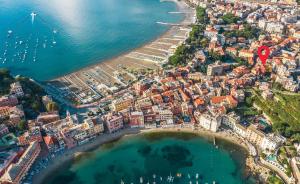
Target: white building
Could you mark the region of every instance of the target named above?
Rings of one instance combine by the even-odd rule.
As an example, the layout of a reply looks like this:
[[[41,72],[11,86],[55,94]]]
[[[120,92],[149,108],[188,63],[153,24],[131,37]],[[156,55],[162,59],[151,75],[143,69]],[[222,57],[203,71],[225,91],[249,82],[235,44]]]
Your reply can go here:
[[[222,125],[223,124],[227,126],[233,130],[235,129],[236,123],[237,125],[240,121],[240,117],[234,112],[231,112],[229,113],[223,117]]]
[[[204,128],[205,129],[215,132],[217,132],[221,124],[222,120],[222,116],[214,116],[208,113],[205,113],[201,114],[200,112],[196,111],[194,114],[194,115],[200,126]]]
[[[212,64],[209,64],[207,68],[207,75],[210,76],[217,75],[221,75],[223,72],[223,65],[221,64],[222,63],[218,61]]]
[[[222,124],[226,125],[227,126],[231,129],[237,134],[242,137],[246,137],[247,129],[247,128],[240,123],[240,118],[236,113],[232,112],[230,113],[229,113],[223,117]]]
[[[12,83],[10,86],[11,90],[10,88],[10,93],[18,97],[20,97],[24,96],[24,93],[21,85],[20,82],[14,82],[16,83]]]
[[[268,134],[268,135],[264,137],[260,146],[263,150],[268,150],[273,151],[275,150],[287,140],[283,137],[279,135],[272,134]]]
[[[9,165],[5,172],[1,177],[0,179],[0,183],[9,183],[18,184],[22,183],[22,180],[27,173],[38,156],[41,150],[40,146],[38,142],[32,142],[25,151],[16,163],[11,163],[13,164]]]
[[[284,33],[285,27],[284,25],[278,22],[270,22],[268,23],[267,23],[266,27],[266,31],[270,33],[280,33],[280,34]]]
[[[163,109],[158,106],[153,106],[152,108],[154,113],[156,114],[156,120],[157,122],[162,121],[166,121],[170,122],[171,120],[173,123],[173,114],[171,110],[167,109]]]

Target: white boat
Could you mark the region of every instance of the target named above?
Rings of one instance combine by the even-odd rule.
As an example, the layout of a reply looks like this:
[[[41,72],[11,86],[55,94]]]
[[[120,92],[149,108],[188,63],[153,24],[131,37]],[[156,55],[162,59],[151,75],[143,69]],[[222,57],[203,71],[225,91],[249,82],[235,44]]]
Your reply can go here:
[[[144,178],[140,177],[140,183],[143,183],[143,179]]]

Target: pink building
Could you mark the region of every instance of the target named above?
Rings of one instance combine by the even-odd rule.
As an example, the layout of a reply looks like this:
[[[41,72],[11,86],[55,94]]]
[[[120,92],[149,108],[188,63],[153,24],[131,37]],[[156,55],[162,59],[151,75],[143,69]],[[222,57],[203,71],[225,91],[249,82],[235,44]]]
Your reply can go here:
[[[18,103],[18,99],[16,97],[12,96],[3,96],[1,97],[0,98],[0,107],[8,106],[13,107],[11,106],[16,106]]]
[[[120,130],[124,125],[123,120],[123,116],[119,114],[109,114],[105,116],[104,115],[104,120],[108,129],[108,130],[110,133]]]
[[[60,120],[60,116],[59,116],[58,112],[54,111],[56,112],[48,112],[42,113],[38,116],[36,121],[37,121],[38,124],[42,124],[42,125],[46,124]]]
[[[129,118],[129,124],[131,128],[138,127],[144,127],[144,117],[143,112],[135,111],[136,112],[131,112]]]

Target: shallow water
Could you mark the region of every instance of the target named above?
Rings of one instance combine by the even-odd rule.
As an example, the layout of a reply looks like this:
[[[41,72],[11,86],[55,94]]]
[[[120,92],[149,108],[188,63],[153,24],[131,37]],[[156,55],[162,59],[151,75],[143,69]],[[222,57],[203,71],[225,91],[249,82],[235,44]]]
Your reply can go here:
[[[113,184],[121,183],[121,179],[125,183],[140,183],[140,178],[143,178],[144,183],[156,181],[157,184],[162,183],[168,183],[168,176],[172,175],[174,178],[173,183],[181,184],[190,182],[211,183],[233,184],[249,183],[244,177],[246,152],[244,149],[225,141],[217,140],[218,149],[213,145],[212,140],[208,140],[191,134],[179,134],[169,133],[162,137],[161,134],[150,134],[128,137],[122,139],[118,141],[106,144],[102,146],[98,149],[79,156],[71,162],[64,165],[56,172],[51,174],[44,183],[53,184],[77,184],[81,183],[90,184],[94,184],[98,183],[105,184]],[[176,176],[177,173],[182,173],[181,177]]]
[[[167,30],[168,26],[156,24],[157,21],[168,22],[179,22],[184,17],[179,14],[169,14],[170,11],[176,11],[176,4],[171,2],[161,2],[158,0],[53,0],[49,1],[39,0],[0,0],[0,67],[7,67],[15,74],[20,74],[32,77],[38,80],[48,80],[82,68],[113,57],[138,47],[155,38]],[[37,15],[31,16],[32,11]]]

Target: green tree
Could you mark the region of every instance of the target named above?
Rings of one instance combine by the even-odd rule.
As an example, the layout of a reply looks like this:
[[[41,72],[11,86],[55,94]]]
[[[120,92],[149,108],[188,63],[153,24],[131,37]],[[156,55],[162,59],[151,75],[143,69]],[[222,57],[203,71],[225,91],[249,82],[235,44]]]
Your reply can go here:
[[[206,9],[199,6],[196,8],[196,14],[197,20],[199,23],[204,24],[208,23],[208,18],[206,13]]]
[[[27,122],[25,120],[21,120],[17,125],[17,129],[20,131],[25,131],[27,128]]]
[[[34,111],[39,112],[39,111],[41,107],[40,103],[38,102],[40,101],[34,101],[31,105],[31,107]]]
[[[207,38],[203,38],[200,42],[201,47],[203,48],[207,48],[209,43],[209,40]]]
[[[223,20],[225,24],[230,24],[237,23],[240,19],[241,18],[237,17],[231,13],[228,13],[224,15],[220,18]]]
[[[9,93],[10,89],[10,84],[14,82],[14,79],[10,74],[9,70],[5,69],[0,69],[0,95],[4,95]]]

